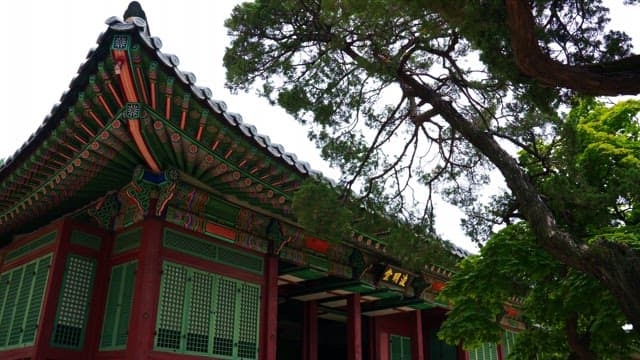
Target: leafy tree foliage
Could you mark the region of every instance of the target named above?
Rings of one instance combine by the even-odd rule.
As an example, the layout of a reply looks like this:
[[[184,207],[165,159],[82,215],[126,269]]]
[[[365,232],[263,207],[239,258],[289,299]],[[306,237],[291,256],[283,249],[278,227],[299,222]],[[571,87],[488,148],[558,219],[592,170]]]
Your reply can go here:
[[[537,246],[569,270],[596,280],[617,304],[637,333],[640,329],[640,260],[631,231],[636,212],[634,195],[614,191],[626,191],[635,180],[623,170],[635,162],[625,151],[635,151],[633,138],[626,148],[605,141],[579,151],[583,159],[570,153],[580,147],[567,145],[569,140],[586,143],[589,132],[567,126],[574,118],[559,116],[556,110],[570,101],[573,89],[593,94],[581,82],[612,91],[606,80],[616,78],[609,65],[622,66],[633,60],[627,36],[621,32],[604,33],[607,11],[600,1],[456,1],[326,0],[262,0],[237,6],[226,23],[233,41],[225,56],[228,84],[233,91],[254,89],[310,127],[309,136],[321,147],[323,156],[344,171],[341,183],[346,192],[354,191],[363,199],[384,195],[391,213],[404,217],[404,221],[431,230],[434,217],[431,194],[438,189],[472,215],[467,225],[473,234],[487,236],[495,219],[508,225],[525,219]],[[476,207],[490,170],[498,169],[510,191],[497,198],[496,206]],[[528,67],[531,63],[547,65],[553,79],[545,79]],[[637,93],[631,86],[618,78],[619,93]],[[612,223],[589,212],[589,207],[609,216],[623,223]],[[519,30],[536,41],[519,41]],[[521,151],[520,162],[512,155],[514,149]],[[600,175],[600,183],[591,183],[593,174]],[[611,193],[603,198],[594,189]],[[630,231],[618,231],[616,224]]]
[[[307,231],[328,241],[337,242],[348,239],[353,231],[351,223],[352,213],[346,206],[342,206],[337,191],[330,186],[314,179],[305,182],[301,187],[294,195],[292,206],[292,210],[296,216],[299,224]]]
[[[496,341],[500,332],[498,324],[504,314],[503,305],[511,296],[517,295],[524,299],[523,316],[530,327],[518,336],[517,358],[530,359],[537,354],[549,358],[565,359],[568,355],[578,358],[623,358],[640,342],[623,328],[627,321],[618,308],[610,306],[616,301],[593,277],[567,267],[536,246],[534,237],[524,221],[508,226],[490,239],[479,255],[466,259],[443,293],[444,297],[455,305],[444,325],[441,335],[454,344],[463,338],[469,347],[488,341]],[[609,107],[590,98],[576,102],[563,121],[557,137],[538,145],[550,154],[543,161],[521,151],[520,162],[534,180],[563,226],[583,242],[612,241],[624,242],[635,248],[639,247],[637,206],[640,193],[636,182],[640,177],[640,124],[636,116],[640,110],[640,101],[625,101]]]
[[[504,304],[513,296],[519,296],[524,302],[521,309],[523,319],[530,327],[518,333],[515,347],[510,358],[519,359],[533,359],[537,356],[546,359],[586,358],[618,359],[627,357],[634,346],[638,345],[637,337],[622,328],[628,322],[617,306],[612,306],[616,300],[592,277],[563,265],[536,246],[534,237],[524,221],[505,228],[499,232],[482,248],[480,253],[463,260],[458,271],[443,291],[442,297],[454,305],[438,335],[455,344],[464,338],[464,347],[475,348],[486,342],[498,342],[503,331],[499,324],[505,313]]]
[[[366,234],[388,243],[387,251],[389,255],[399,261],[406,268],[419,272],[423,270],[425,266],[435,264],[450,269],[455,269],[460,259],[453,250],[452,244],[439,238],[431,231],[418,224],[412,224],[402,220],[388,213],[389,209],[385,206],[386,198],[384,194],[374,198],[370,198],[363,202],[356,202],[351,197],[347,197],[335,187],[321,179],[311,178],[306,180],[294,194],[292,210],[299,224],[308,232],[330,242],[339,242],[353,239],[356,234]]]

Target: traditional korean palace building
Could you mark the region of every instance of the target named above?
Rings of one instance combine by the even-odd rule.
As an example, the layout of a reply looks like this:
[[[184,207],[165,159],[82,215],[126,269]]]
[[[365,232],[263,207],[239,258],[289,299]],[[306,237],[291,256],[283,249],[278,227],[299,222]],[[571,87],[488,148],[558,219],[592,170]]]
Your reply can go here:
[[[195,84],[195,75],[178,69],[178,57],[161,52],[161,39],[149,35],[143,12],[134,1],[125,14],[125,22],[113,17],[59,103],[25,144],[0,166],[0,359],[124,359],[405,360],[504,359],[515,335],[506,331],[504,341],[469,352],[444,344],[435,336],[448,308],[434,300],[452,273],[435,265],[419,273],[410,272],[385,252],[385,243],[364,233],[356,233],[350,241],[329,242],[306,233],[291,216],[292,193],[315,171],[230,111],[222,101],[212,99],[211,91]],[[516,332],[521,326],[510,307],[504,319],[505,328]]]

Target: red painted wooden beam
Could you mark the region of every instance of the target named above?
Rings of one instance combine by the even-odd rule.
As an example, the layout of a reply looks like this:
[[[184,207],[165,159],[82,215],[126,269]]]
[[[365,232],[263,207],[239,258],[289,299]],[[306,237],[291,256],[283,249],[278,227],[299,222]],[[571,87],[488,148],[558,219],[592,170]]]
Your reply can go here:
[[[412,357],[416,359],[424,359],[424,349],[423,338],[422,317],[421,310],[417,310],[412,313],[415,322],[414,333],[414,338],[412,342],[416,345],[412,347],[412,353],[413,353]]]
[[[113,235],[110,233],[104,233],[97,229],[95,235],[99,235],[102,238],[100,251],[97,257],[98,261],[95,282],[88,323],[87,330],[86,341],[88,352],[92,355],[99,350],[100,337],[102,330],[102,323],[104,319],[105,308],[107,299],[107,291],[110,279],[110,255],[112,250],[113,240]]]
[[[161,240],[163,236],[163,225],[161,219],[147,218],[144,222],[141,237],[141,245],[138,257],[138,266],[136,275],[130,325],[128,333],[127,354],[127,359],[139,359],[136,354],[141,354],[153,350],[155,325],[157,305],[160,286],[160,278],[162,262],[161,253]]]
[[[316,301],[309,301],[304,303],[303,316],[303,360],[318,360],[318,315],[317,317],[318,309]]]
[[[369,355],[367,360],[376,360],[377,344],[377,326],[376,317],[368,317],[368,345]]]
[[[347,310],[348,314],[347,329],[347,360],[362,360],[361,316],[360,294],[356,293],[347,296]]]
[[[261,344],[262,354],[260,360],[276,360],[278,309],[278,287],[277,283],[278,273],[278,256],[269,254],[265,256],[266,264],[266,279],[264,289],[265,295],[263,303],[262,329]]]

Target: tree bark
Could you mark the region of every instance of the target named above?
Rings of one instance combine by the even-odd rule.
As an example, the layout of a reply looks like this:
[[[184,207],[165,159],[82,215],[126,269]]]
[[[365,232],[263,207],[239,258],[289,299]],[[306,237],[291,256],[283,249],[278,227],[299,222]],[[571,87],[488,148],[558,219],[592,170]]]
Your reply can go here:
[[[528,1],[518,0],[504,0],[507,14],[507,21],[511,38],[511,43],[516,65],[523,74],[534,79],[543,86],[556,87],[571,89],[587,95],[600,96],[633,95],[640,93],[640,56],[635,55],[624,58],[617,61],[579,66],[572,66],[553,60],[540,49],[535,33],[535,21]]]
[[[454,108],[450,101],[444,100],[438,92],[404,73],[398,73],[399,80],[412,88],[416,95],[433,106],[444,120],[474,146],[496,166],[502,174],[508,186],[518,201],[520,211],[531,227],[539,246],[559,261],[573,268],[594,276],[603,286],[609,290],[621,309],[633,326],[636,333],[640,333],[640,260],[640,256],[626,244],[608,242],[602,241],[590,246],[577,243],[572,236],[557,225],[553,214],[541,198],[539,192],[511,155],[506,152],[493,137],[465,118]]]
[[[573,358],[583,360],[597,360],[598,356],[589,349],[590,341],[589,337],[587,335],[581,336],[578,330],[578,315],[574,314],[565,321],[565,332],[567,337],[567,341],[572,353],[569,358]]]

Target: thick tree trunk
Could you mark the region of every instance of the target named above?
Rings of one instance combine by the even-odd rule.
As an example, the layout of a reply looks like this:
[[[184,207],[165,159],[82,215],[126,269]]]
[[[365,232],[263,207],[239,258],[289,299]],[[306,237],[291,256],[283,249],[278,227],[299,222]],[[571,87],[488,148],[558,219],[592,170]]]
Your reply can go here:
[[[426,86],[407,74],[398,73],[399,80],[412,88],[416,95],[433,106],[444,120],[492,162],[503,175],[508,186],[517,199],[522,213],[536,236],[539,246],[559,261],[571,267],[594,276],[607,288],[618,302],[620,308],[634,327],[634,331],[640,333],[640,261],[638,253],[625,244],[606,242],[602,241],[590,246],[576,243],[570,234],[559,228],[552,213],[543,201],[534,185],[518,165],[515,159],[505,151],[493,137],[463,117],[450,102],[445,100],[434,90]]]
[[[589,247],[589,251],[584,258],[585,268],[589,268],[589,270],[584,270],[599,279],[609,290],[616,299],[622,311],[626,315],[633,325],[635,333],[640,333],[640,254],[625,243],[612,242],[602,239]]]
[[[572,66],[561,63],[552,59],[540,49],[536,36],[535,23],[530,6],[530,2],[521,0],[504,0],[507,13],[507,20],[511,37],[511,45],[517,66],[523,74],[534,79],[544,86],[568,88],[585,94],[598,96],[633,95],[640,93],[640,56],[636,55],[611,62],[580,66]]]
[[[588,336],[580,336],[578,328],[578,315],[575,314],[565,321],[565,331],[571,352],[569,359],[592,360],[597,360],[598,356],[589,349],[590,339]]]

